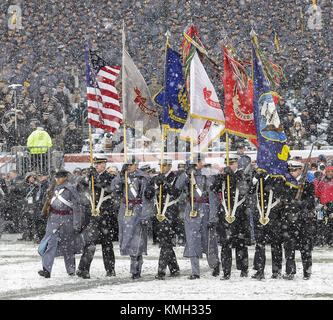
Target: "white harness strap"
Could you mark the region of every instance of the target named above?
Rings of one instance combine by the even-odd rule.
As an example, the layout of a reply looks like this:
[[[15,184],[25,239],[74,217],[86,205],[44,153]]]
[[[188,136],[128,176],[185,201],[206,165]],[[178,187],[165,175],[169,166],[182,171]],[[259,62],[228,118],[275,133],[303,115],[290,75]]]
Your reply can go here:
[[[230,217],[235,217],[235,213],[238,207],[245,201],[245,197],[244,197],[239,201],[238,202],[239,194],[239,190],[236,186],[235,196],[234,205],[232,209],[232,211]],[[221,201],[222,199],[222,204],[224,208],[226,216],[227,216],[228,212],[228,210],[226,204],[226,200],[224,195],[225,187],[225,182],[223,182],[222,185],[222,196]]]
[[[193,183],[195,187],[195,189],[199,195],[200,198],[202,196],[202,192],[199,187],[197,183],[196,182],[194,175],[193,176]]]
[[[63,198],[61,195],[65,189],[61,189],[60,191],[56,190],[53,197],[51,201],[51,204],[57,199],[61,201],[64,204],[71,208],[73,207],[73,203],[70,202]]]
[[[135,199],[137,197],[137,193],[136,189],[135,189],[133,184],[132,183],[132,182],[128,176],[128,183],[130,190],[132,193]]]
[[[273,203],[272,204],[273,196],[273,191],[271,190],[269,190],[269,197],[267,207],[267,209],[264,216],[266,218],[268,218],[271,210],[273,208],[279,203],[280,203],[280,199],[279,198]],[[262,210],[260,204],[258,193],[259,183],[258,183],[256,187],[256,194],[257,202],[257,206],[260,216],[262,215]]]
[[[104,197],[104,196],[105,191],[103,187],[101,190],[101,192],[98,203],[96,207],[96,210],[100,210],[100,208],[102,204],[105,200],[109,199],[113,196],[110,194]],[[90,200],[91,206],[92,208],[93,206],[93,204],[91,195],[87,192],[86,191],[85,196]]]
[[[165,216],[165,211],[166,213],[167,208],[171,206],[179,201],[179,198],[176,199],[172,201],[170,201],[170,195],[167,193],[165,204],[163,210],[161,214],[163,216]],[[154,199],[154,203],[157,208],[159,204],[159,195],[155,195],[157,196]],[[156,186],[155,189],[159,189],[157,185],[154,186]],[[176,178],[171,182],[172,185]],[[157,214],[158,216],[158,213]]]

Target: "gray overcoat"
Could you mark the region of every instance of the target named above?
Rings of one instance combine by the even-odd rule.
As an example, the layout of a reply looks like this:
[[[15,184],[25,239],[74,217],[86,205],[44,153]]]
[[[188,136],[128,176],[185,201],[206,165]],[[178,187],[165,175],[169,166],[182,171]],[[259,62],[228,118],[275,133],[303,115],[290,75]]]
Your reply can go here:
[[[138,169],[132,173],[128,173],[128,191],[129,209],[132,211],[130,216],[125,215],[126,208],[125,199],[125,180],[124,175],[118,174],[113,180],[111,186],[112,190],[121,196],[121,201],[118,218],[119,230],[119,243],[121,255],[127,255],[134,256],[147,255],[147,227],[141,226],[141,221],[145,221],[148,222],[151,216],[151,210],[154,193],[148,194],[148,190],[147,187],[151,184],[149,175]]]
[[[184,257],[197,257],[202,258],[203,253],[207,254],[209,264],[215,268],[217,256],[217,241],[215,231],[215,229],[208,230],[207,224],[209,220],[210,211],[209,208],[209,196],[211,180],[211,176],[203,175],[201,169],[194,171],[194,181],[197,186],[193,191],[194,198],[200,201],[206,200],[206,202],[194,202],[194,208],[197,212],[197,217],[190,217],[190,213],[192,209],[191,204],[191,183],[190,176],[185,172],[182,173],[177,180],[175,186],[178,189],[183,191],[188,190],[189,196],[185,210],[185,216],[184,220],[186,240],[186,244],[184,252]],[[213,263],[210,263],[211,259]]]
[[[81,231],[82,223],[84,219],[80,204],[79,203],[79,195],[75,187],[66,180],[64,183],[55,187],[55,194],[61,192],[61,196],[71,204],[71,207],[65,204],[55,197],[55,198],[51,205],[50,212],[47,223],[45,236],[41,242],[50,235],[57,238],[57,245],[56,256],[63,256],[82,252],[83,246],[83,234],[77,232]],[[62,211],[70,210],[73,213],[66,215],[52,213],[52,209]]]

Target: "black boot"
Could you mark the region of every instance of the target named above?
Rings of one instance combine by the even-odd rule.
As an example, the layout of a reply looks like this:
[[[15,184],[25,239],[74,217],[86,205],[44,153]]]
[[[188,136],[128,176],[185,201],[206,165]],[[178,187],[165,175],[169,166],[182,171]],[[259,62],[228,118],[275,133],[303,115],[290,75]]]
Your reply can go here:
[[[187,278],[190,280],[198,279],[201,277],[198,275],[191,275]]]
[[[180,271],[179,270],[175,270],[177,271],[170,272],[170,277],[176,277],[180,275]]]
[[[241,270],[240,277],[248,277],[248,270]]]
[[[138,279],[142,276],[138,273],[134,274],[132,274],[132,278],[133,280]]]
[[[220,265],[219,264],[213,269],[212,276],[217,277],[220,273]]]
[[[41,276],[46,278],[50,278],[50,272],[48,271],[43,267],[43,270],[38,271],[38,274]]]
[[[276,272],[273,272],[271,278],[274,279],[281,279],[282,277],[282,275],[280,271]]]
[[[115,271],[113,268],[111,271],[107,271],[106,276],[107,277],[117,276],[116,275]]]
[[[165,280],[165,275],[161,274],[157,274],[155,277],[155,279],[160,280]]]
[[[264,272],[262,271],[257,271],[251,278],[259,280],[261,280],[265,279]]]
[[[307,272],[304,272],[303,275],[303,279],[305,280],[309,280],[311,276],[311,273]]]
[[[294,274],[285,274],[284,276],[283,274],[283,279],[288,280],[293,280],[294,278]]]
[[[76,271],[77,276],[78,276],[84,279],[90,279],[90,275],[88,271],[80,270],[80,269]]]
[[[224,274],[221,278],[221,280],[229,280],[231,276],[231,274],[229,273],[224,273]]]

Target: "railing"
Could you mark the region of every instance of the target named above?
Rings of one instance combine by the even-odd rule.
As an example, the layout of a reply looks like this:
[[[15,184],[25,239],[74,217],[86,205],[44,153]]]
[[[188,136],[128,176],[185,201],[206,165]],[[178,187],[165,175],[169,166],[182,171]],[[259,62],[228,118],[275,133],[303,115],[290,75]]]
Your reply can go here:
[[[61,168],[64,163],[64,155],[62,151],[58,151],[48,147],[42,146],[36,147],[16,146],[11,148],[11,154],[6,154],[5,157],[10,157],[7,161],[0,165],[0,172],[4,173],[8,173],[12,169],[16,170],[19,174],[24,176],[28,172],[33,171],[37,173],[44,173],[49,174],[53,170],[57,168]]]

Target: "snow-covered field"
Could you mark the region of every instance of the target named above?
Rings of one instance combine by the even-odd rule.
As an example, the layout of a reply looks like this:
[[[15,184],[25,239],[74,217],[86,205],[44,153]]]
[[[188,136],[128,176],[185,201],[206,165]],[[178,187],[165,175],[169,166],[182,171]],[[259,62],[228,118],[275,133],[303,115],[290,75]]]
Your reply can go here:
[[[91,266],[91,279],[81,279],[76,276],[71,277],[66,274],[62,256],[56,258],[50,280],[40,277],[36,272],[41,269],[41,259],[37,252],[37,244],[16,240],[21,236],[17,234],[4,234],[0,240],[0,300],[122,300],[126,301],[133,300],[261,300],[303,300],[308,299],[333,300],[333,248],[316,248],[313,252],[313,273],[311,279],[307,281],[302,279],[302,269],[299,252],[297,252],[297,274],[294,281],[280,279],[276,280],[271,279],[270,249],[267,255],[266,279],[261,281],[250,279],[255,270],[250,269],[249,278],[239,278],[239,274],[234,265],[231,280],[222,282],[219,277],[212,277],[205,258],[200,261],[201,271],[201,278],[197,280],[188,280],[187,277],[190,273],[190,261],[182,256],[184,247],[177,247],[176,251],[181,271],[181,276],[176,278],[166,277],[166,281],[154,280],[157,268],[159,248],[150,242],[148,249],[148,255],[144,259],[142,278],[138,280],[131,280],[129,272],[129,258],[120,256],[118,243],[114,244],[116,256],[116,277],[106,279],[102,258],[101,247],[97,246],[96,254]],[[249,248],[250,266],[252,266],[254,251],[253,245]],[[77,254],[77,265],[80,258]]]

